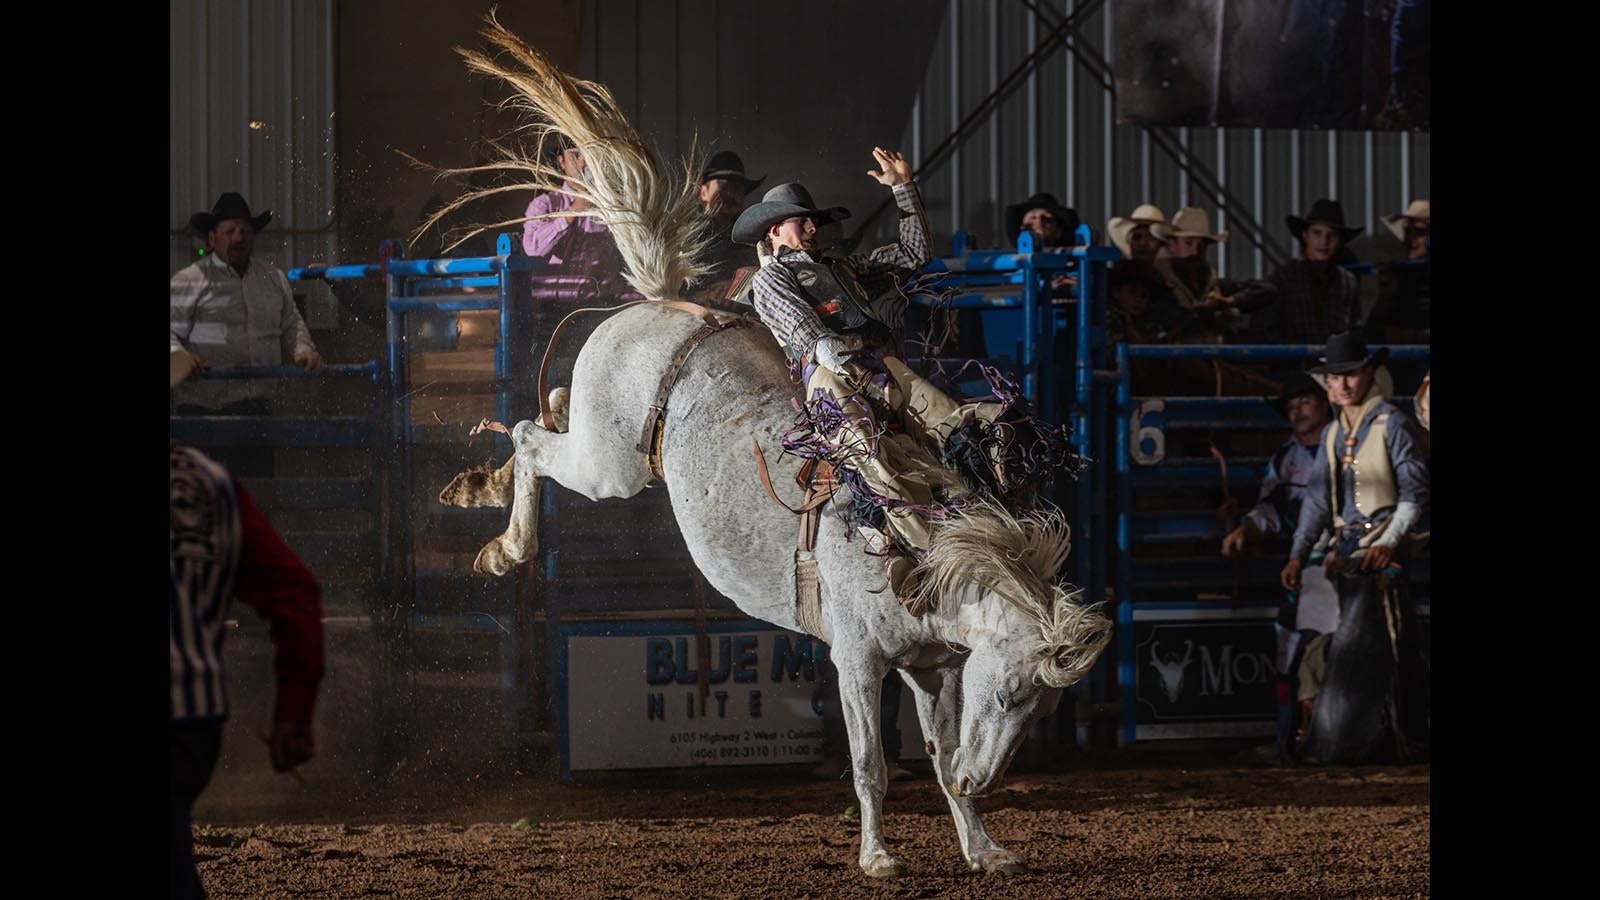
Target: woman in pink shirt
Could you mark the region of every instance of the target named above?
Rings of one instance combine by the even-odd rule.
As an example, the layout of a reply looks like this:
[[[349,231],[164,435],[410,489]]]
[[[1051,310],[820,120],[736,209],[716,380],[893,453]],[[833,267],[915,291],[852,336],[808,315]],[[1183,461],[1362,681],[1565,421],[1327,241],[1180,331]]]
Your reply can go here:
[[[608,227],[591,216],[561,216],[538,218],[547,214],[566,211],[583,212],[591,207],[586,199],[575,199],[556,191],[547,191],[536,196],[527,207],[522,244],[527,256],[548,256],[551,265],[558,265],[563,261],[551,252],[573,227],[589,233],[608,232]],[[556,155],[556,161],[566,178],[564,187],[571,189],[584,172],[585,166],[581,150],[563,141]]]

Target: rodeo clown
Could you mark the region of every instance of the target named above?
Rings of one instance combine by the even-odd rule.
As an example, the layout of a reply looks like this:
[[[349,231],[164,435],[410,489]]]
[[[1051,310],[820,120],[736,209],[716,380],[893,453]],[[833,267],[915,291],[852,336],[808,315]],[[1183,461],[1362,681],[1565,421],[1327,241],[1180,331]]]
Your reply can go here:
[[[1408,552],[1427,538],[1419,528],[1428,499],[1429,472],[1411,419],[1384,398],[1386,348],[1370,354],[1360,336],[1349,331],[1330,337],[1321,364],[1310,371],[1321,376],[1338,414],[1323,433],[1323,450],[1313,465],[1289,558],[1280,575],[1285,590],[1299,590],[1303,565],[1322,556],[1324,570],[1335,585],[1339,600],[1339,624],[1327,646],[1304,755],[1319,762],[1356,764],[1372,760],[1412,761],[1425,754],[1428,742],[1427,677],[1419,649],[1416,619],[1405,590],[1404,569]]]
[[[850,216],[846,208],[816,208],[808,191],[798,183],[778,185],[740,215],[731,233],[736,242],[755,243],[764,264],[750,282],[754,308],[799,370],[813,421],[821,424],[834,459],[856,472],[881,502],[888,528],[904,549],[918,556],[930,547],[928,515],[941,509],[935,490],[966,491],[951,471],[917,460],[913,440],[933,449],[936,461],[953,432],[974,421],[991,422],[1004,409],[1000,403],[957,403],[895,358],[907,302],[898,285],[930,260],[928,229],[924,209],[908,163],[900,153],[874,148],[873,155],[881,169],[869,171],[871,177],[891,189],[900,213],[899,242],[849,257],[823,253],[817,229]],[[873,406],[897,416],[907,435],[883,432]],[[890,565],[897,593],[902,594],[909,560],[901,556]]]

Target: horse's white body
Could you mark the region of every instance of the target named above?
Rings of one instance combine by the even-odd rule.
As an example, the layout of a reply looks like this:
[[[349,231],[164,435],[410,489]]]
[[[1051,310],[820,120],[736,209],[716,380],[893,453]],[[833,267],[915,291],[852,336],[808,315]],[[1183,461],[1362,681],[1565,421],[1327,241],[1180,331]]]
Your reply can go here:
[[[928,750],[955,819],[964,856],[973,869],[1014,871],[1022,862],[987,836],[971,799],[995,788],[1031,722],[1055,709],[1061,688],[1087,669],[1108,638],[1109,623],[1058,589],[1040,597],[1003,597],[981,583],[1006,581],[1003,575],[953,583],[934,611],[915,618],[885,589],[884,567],[835,516],[825,515],[815,544],[823,599],[821,629],[836,666],[862,816],[860,864],[869,875],[895,874],[902,866],[884,847],[881,818],[886,779],[877,714],[881,681],[890,666],[899,669],[913,691]],[[771,451],[793,419],[792,386],[771,333],[759,326],[727,329],[710,336],[687,360],[667,403],[662,455],[666,489],[688,547],[706,580],[751,616],[797,630],[793,568],[797,518],[765,496],[751,457],[752,439]],[[568,430],[558,434],[526,420],[512,429],[516,455],[500,473],[465,472],[440,494],[444,502],[475,505],[512,503],[512,526],[483,549],[478,568],[500,575],[531,554],[538,478],[547,477],[595,500],[633,496],[652,480],[646,457],[635,448],[661,373],[701,321],[679,310],[647,305],[628,308],[601,325],[583,347],[574,371]],[[1032,520],[1017,528],[1010,546],[987,539],[998,565],[1031,565],[1040,570],[1030,584],[1045,585],[1066,554],[1064,526]],[[792,478],[799,461],[769,453],[773,484],[799,500]],[[1076,640],[1051,639],[1051,622],[1064,615],[1077,621]]]

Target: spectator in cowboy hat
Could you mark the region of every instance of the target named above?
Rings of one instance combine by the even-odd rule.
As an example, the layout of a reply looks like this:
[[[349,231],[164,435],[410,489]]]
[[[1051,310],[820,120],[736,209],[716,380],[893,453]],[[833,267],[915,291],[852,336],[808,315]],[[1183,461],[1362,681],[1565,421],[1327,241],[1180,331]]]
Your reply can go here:
[[[531,200],[525,212],[523,250],[527,256],[544,256],[548,262],[544,275],[577,280],[591,299],[614,299],[632,292],[623,275],[625,265],[608,226],[590,212],[593,204],[581,193],[587,164],[582,151],[565,135],[551,131],[544,138],[540,150],[544,164],[561,172],[564,178],[562,189],[541,192]],[[543,289],[543,278],[533,281],[535,294]]]
[[[1323,435],[1323,450],[1312,471],[1287,563],[1279,576],[1285,590],[1300,590],[1302,569],[1322,557],[1322,566],[1337,588],[1341,622],[1330,642],[1314,705],[1307,753],[1324,762],[1362,763],[1377,758],[1409,762],[1427,751],[1426,676],[1415,640],[1416,628],[1406,582],[1408,557],[1426,536],[1421,520],[1429,498],[1429,470],[1411,418],[1388,401],[1377,377],[1389,355],[1386,347],[1371,353],[1358,333],[1348,332],[1332,335],[1313,375],[1320,375],[1338,412]]]
[[[525,255],[547,257],[552,267],[563,263],[558,247],[573,230],[596,234],[608,232],[609,227],[592,215],[557,215],[564,212],[581,213],[591,208],[590,200],[581,196],[575,197],[559,191],[546,191],[538,194],[526,208],[522,243]],[[541,161],[553,168],[559,168],[564,176],[563,188],[572,190],[579,184],[586,166],[582,151],[564,135],[552,132],[541,147]]]
[[[1231,558],[1238,555],[1246,544],[1273,535],[1289,535],[1298,522],[1298,513],[1311,468],[1320,451],[1322,432],[1332,416],[1326,391],[1320,383],[1308,374],[1297,372],[1285,380],[1281,393],[1270,403],[1291,426],[1291,435],[1273,456],[1261,486],[1260,501],[1243,518],[1240,525],[1225,536],[1222,543],[1222,555]]]
[[[1300,257],[1278,266],[1264,280],[1255,282],[1235,298],[1235,306],[1252,315],[1252,330],[1260,341],[1297,344],[1322,344],[1331,334],[1361,327],[1360,285],[1354,275],[1339,265],[1340,250],[1363,229],[1346,227],[1341,206],[1327,198],[1316,200],[1304,217],[1289,215],[1286,220],[1290,232],[1300,244]]]
[[[1164,212],[1154,204],[1144,203],[1136,207],[1128,217],[1113,216],[1108,222],[1108,234],[1111,241],[1123,254],[1126,260],[1153,261],[1163,246],[1161,240],[1155,237],[1152,230],[1154,226],[1169,224]]]
[[[705,260],[713,268],[688,295],[698,301],[722,298],[740,268],[756,266],[757,260],[752,243],[739,244],[732,239],[732,228],[744,206],[746,195],[764,181],[766,176],[753,179],[747,177],[742,159],[733,151],[719,151],[710,157],[700,175],[699,200],[715,234],[713,242],[705,252]]]
[[[255,235],[273,219],[271,210],[254,215],[243,197],[234,191],[222,194],[209,212],[197,212],[190,217],[190,227],[205,237],[208,253],[170,278],[170,353],[188,353],[192,370],[203,372],[210,367],[282,366],[287,359],[309,371],[323,364],[295,302],[285,273],[270,263],[253,257]],[[179,384],[172,398],[180,415],[271,415],[272,382],[259,379],[230,379]],[[250,476],[269,474],[271,449],[240,448],[227,459],[238,474]]]
[[[1382,216],[1386,228],[1405,244],[1408,259],[1422,259],[1429,255],[1428,243],[1430,234],[1431,208],[1430,201],[1423,199],[1414,199],[1403,212]]]
[[[1379,288],[1377,301],[1369,318],[1367,332],[1372,339],[1392,343],[1429,343],[1431,339],[1431,270],[1429,240],[1431,213],[1429,201],[1417,198],[1402,212],[1382,217],[1385,227],[1402,243],[1404,259],[1377,265]],[[1416,375],[1415,371],[1397,373],[1409,384]]]
[[[1020,203],[1007,206],[1005,218],[1006,236],[1014,245],[1020,233],[1025,230],[1034,233],[1036,249],[1072,246],[1075,242],[1074,234],[1080,223],[1079,217],[1075,210],[1060,203],[1051,193],[1038,192]]]
[[[710,158],[700,176],[699,198],[706,213],[730,230],[743,208],[746,195],[762,183],[766,176],[752,179],[746,176],[743,162],[739,155],[731,151],[719,151]]]
[[[1059,203],[1050,193],[1039,192],[1020,203],[1006,207],[1006,236],[1015,244],[1022,231],[1030,231],[1034,236],[1036,250],[1051,250],[1073,246],[1076,242],[1075,232],[1081,222],[1076,211]],[[1070,297],[1072,288],[1077,284],[1075,275],[1059,274],[1051,278],[1052,296],[1059,298]]]
[[[1170,299],[1178,308],[1197,314],[1190,328],[1190,338],[1208,342],[1219,342],[1238,320],[1240,312],[1236,302],[1238,293],[1248,287],[1247,282],[1221,280],[1205,256],[1212,245],[1226,241],[1229,232],[1212,233],[1207,213],[1201,207],[1184,207],[1175,214],[1170,222],[1151,225],[1152,237],[1164,243],[1166,253],[1155,258],[1151,264]],[[1163,305],[1166,301],[1157,299],[1156,306]]]
[[[1332,413],[1324,387],[1310,375],[1297,371],[1285,379],[1281,392],[1270,404],[1290,423],[1291,435],[1270,459],[1260,490],[1260,500],[1222,540],[1221,554],[1230,560],[1239,556],[1248,545],[1274,539],[1286,541],[1297,527],[1300,509],[1311,486],[1311,472],[1323,450],[1321,437]],[[1277,654],[1275,663],[1280,690],[1279,732],[1273,755],[1282,763],[1291,759],[1291,736],[1305,724],[1296,722],[1295,711],[1310,708],[1290,702],[1297,695],[1308,701],[1315,697],[1315,685],[1310,683],[1310,674],[1319,673],[1328,636],[1338,628],[1338,600],[1333,586],[1319,567],[1304,570],[1300,592],[1280,605],[1277,625]],[[1294,673],[1306,667],[1302,661],[1306,655],[1314,657],[1305,685],[1296,686]]]

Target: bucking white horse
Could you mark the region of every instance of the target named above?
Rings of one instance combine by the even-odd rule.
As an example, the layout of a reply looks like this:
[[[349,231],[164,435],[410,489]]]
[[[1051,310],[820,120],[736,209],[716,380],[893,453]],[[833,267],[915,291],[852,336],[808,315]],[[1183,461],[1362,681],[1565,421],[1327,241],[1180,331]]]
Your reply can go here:
[[[885,587],[884,567],[836,515],[824,515],[814,543],[822,611],[811,629],[829,644],[836,667],[861,813],[860,867],[870,876],[895,875],[905,869],[885,844],[881,819],[887,780],[878,718],[882,677],[894,667],[911,687],[936,776],[951,808],[964,858],[973,870],[1015,872],[1026,866],[987,835],[973,800],[994,790],[1031,724],[1055,710],[1063,690],[1088,672],[1110,637],[1111,623],[1058,578],[1070,548],[1068,527],[1059,512],[1010,513],[996,504],[977,503],[935,526],[930,551],[917,572],[933,608],[915,617]],[[577,358],[570,389],[546,400],[551,427],[525,420],[509,430],[515,453],[503,467],[463,471],[440,493],[441,502],[466,506],[511,506],[511,526],[482,549],[474,568],[500,576],[533,554],[539,483],[545,477],[594,500],[632,497],[654,481],[664,484],[688,549],[706,580],[748,615],[799,631],[795,574],[797,517],[768,498],[752,461],[751,442],[773,449],[794,421],[794,388],[775,338],[759,325],[718,330],[693,348],[673,381],[660,428],[659,478],[639,446],[664,372],[704,321],[666,304],[641,304],[612,315],[591,334]],[[574,140],[590,165],[581,192],[613,231],[634,285],[648,298],[670,298],[699,271],[693,256],[704,246],[690,165],[673,189],[603,87],[565,74],[500,26],[490,14],[484,34],[511,62],[462,49],[471,68],[503,79],[517,90],[516,102],[539,116],[541,135],[557,130]],[[510,152],[499,166],[533,172],[532,187],[561,189],[561,173]],[[792,486],[799,461],[784,454],[771,461],[774,486]]]

